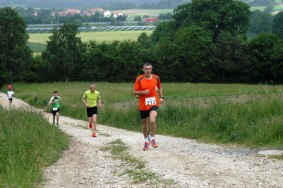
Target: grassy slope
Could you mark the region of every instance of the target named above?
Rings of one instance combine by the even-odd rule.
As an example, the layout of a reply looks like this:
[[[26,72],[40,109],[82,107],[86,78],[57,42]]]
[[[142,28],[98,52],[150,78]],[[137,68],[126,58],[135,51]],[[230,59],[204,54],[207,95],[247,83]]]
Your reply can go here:
[[[16,109],[3,109],[0,105],[0,115],[1,119],[0,128],[0,141],[1,145],[0,150],[0,187],[21,187],[25,188],[36,187],[41,183],[43,179],[42,168],[55,162],[60,158],[62,151],[68,147],[69,137],[54,126],[50,126],[49,122],[38,113]]]

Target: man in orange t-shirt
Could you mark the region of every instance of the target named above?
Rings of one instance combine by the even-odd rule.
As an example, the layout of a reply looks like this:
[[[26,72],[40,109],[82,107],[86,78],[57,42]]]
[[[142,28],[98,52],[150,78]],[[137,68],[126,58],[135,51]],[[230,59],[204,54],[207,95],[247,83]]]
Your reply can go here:
[[[152,147],[157,148],[157,145],[155,141],[156,125],[156,120],[158,108],[159,104],[163,104],[164,100],[159,76],[152,74],[152,65],[149,63],[145,63],[143,66],[143,72],[145,73],[137,77],[134,86],[134,93],[139,99],[139,105],[140,115],[142,123],[143,134],[145,139],[144,150],[148,150],[150,143]],[[149,129],[148,121],[148,119],[150,123],[150,127]],[[149,135],[149,130],[150,130],[150,134]]]

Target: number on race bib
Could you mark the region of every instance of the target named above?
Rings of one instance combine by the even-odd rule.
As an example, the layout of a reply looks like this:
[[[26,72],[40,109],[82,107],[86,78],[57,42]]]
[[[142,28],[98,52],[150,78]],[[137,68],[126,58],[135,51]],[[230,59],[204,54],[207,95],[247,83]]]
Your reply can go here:
[[[149,98],[145,98],[145,101],[147,106],[155,105],[156,104],[156,100],[155,97],[147,97]]]
[[[53,108],[53,111],[55,111],[59,108]]]

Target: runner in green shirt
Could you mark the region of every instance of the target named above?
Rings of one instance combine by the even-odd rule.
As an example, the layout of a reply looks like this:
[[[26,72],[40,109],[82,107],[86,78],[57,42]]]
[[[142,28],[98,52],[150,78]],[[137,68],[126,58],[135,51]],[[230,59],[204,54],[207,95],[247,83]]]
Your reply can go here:
[[[90,90],[87,90],[83,95],[82,100],[86,108],[87,112],[88,120],[90,129],[93,129],[92,137],[96,137],[97,119],[98,110],[97,107],[99,107],[99,109],[102,105],[100,94],[97,90],[96,92],[96,87],[94,83],[91,83],[90,86]]]
[[[53,125],[55,125],[55,116],[57,121],[57,126],[59,126],[59,118],[60,108],[61,98],[56,90],[55,92],[54,90],[53,95],[50,99],[49,104],[50,105],[52,105],[53,122]]]

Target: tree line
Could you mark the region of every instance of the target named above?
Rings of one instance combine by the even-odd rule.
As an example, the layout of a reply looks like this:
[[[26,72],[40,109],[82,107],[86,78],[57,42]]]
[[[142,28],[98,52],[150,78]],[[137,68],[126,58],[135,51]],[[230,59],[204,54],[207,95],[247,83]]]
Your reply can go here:
[[[41,55],[33,56],[31,51],[27,45],[28,36],[25,32],[26,25],[22,18],[11,8],[0,9],[0,19],[2,19],[0,27],[0,59],[1,63],[0,72],[0,81],[5,82],[17,81],[38,82],[71,81],[92,81],[125,82],[133,81],[136,76],[141,73],[141,67],[144,62],[149,62],[153,64],[154,72],[160,75],[162,80],[168,82],[199,82],[252,83],[283,83],[283,12],[278,13],[273,19],[279,22],[270,32],[262,32],[249,39],[246,34],[250,25],[251,12],[248,5],[242,2],[234,0],[213,0],[209,1],[200,0],[178,6],[174,11],[171,20],[159,23],[155,31],[149,36],[143,32],[136,41],[123,41],[101,42],[91,41],[84,44],[78,36],[78,25],[68,21],[59,29],[54,29],[45,49]]]

